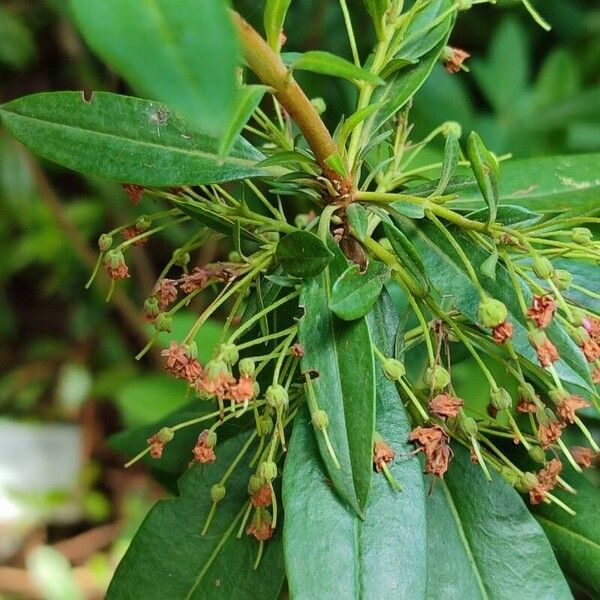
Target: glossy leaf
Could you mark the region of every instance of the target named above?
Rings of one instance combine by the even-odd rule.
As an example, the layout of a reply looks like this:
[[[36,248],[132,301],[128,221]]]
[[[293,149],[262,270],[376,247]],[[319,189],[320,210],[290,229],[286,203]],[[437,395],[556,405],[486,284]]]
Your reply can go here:
[[[359,318],[367,314],[371,309],[381,293],[385,282],[389,279],[390,273],[388,268],[382,263],[372,260],[365,271],[361,274],[359,265],[352,265],[334,282],[329,305],[330,309],[340,318],[347,321]]]
[[[321,273],[333,258],[333,254],[316,235],[307,231],[297,231],[284,236],[278,243],[276,248],[275,257],[285,272],[296,277],[313,277]]]
[[[577,155],[536,158],[503,162],[500,173],[500,203],[521,206],[542,213],[557,213],[576,208],[596,208],[600,188],[600,181],[598,177],[598,165],[600,161],[600,154]],[[459,198],[448,203],[449,207],[474,210],[485,205],[475,183],[463,180],[459,189],[454,190],[459,194]]]
[[[266,0],[263,16],[263,22],[268,44],[277,52],[280,47],[280,36],[283,30],[284,21],[292,0]]]
[[[485,146],[483,142],[477,133],[471,132],[467,140],[467,155],[480,190],[489,210],[489,222],[493,223],[496,219],[499,197],[499,167],[497,159]]]
[[[553,504],[542,504],[532,507],[534,515],[543,528],[551,544],[558,561],[567,576],[578,583],[593,598],[600,596],[600,524],[597,517],[600,512],[600,490],[585,477],[568,468],[567,472],[563,473],[563,478],[577,490],[577,494],[573,495],[557,490],[552,492],[569,505],[578,514],[571,516]]]
[[[526,227],[538,223],[543,216],[524,207],[505,204],[498,207],[496,217],[496,221],[503,225],[510,226],[518,225],[522,227]],[[486,207],[472,212],[467,215],[469,219],[484,222],[489,222],[490,218],[490,210]]]
[[[295,70],[304,70],[316,73],[338,77],[350,80],[365,81],[372,84],[378,85],[384,83],[381,79],[366,69],[361,68],[346,60],[338,56],[328,52],[315,50],[306,52],[294,57],[294,59],[289,68]]]
[[[555,267],[565,269],[569,271],[573,277],[573,282],[577,287],[572,286],[564,293],[566,297],[573,301],[580,306],[597,314],[600,314],[600,279],[598,276],[598,264],[592,260],[586,261],[582,260],[564,259],[554,261]],[[587,293],[581,289],[587,290]]]
[[[446,238],[433,226],[420,221],[418,227],[411,221],[403,219],[403,227],[420,256],[432,286],[471,321],[477,324],[478,293],[465,271],[461,260],[447,242]],[[499,299],[508,307],[510,321],[514,324],[513,344],[517,352],[537,366],[538,362],[527,336],[526,323],[517,301],[509,275],[503,265],[498,265],[496,271],[496,281],[481,277],[480,282],[492,297]],[[581,352],[561,325],[555,321],[545,331],[558,350],[561,358],[555,365],[561,378],[587,390],[592,391],[588,367]],[[451,231],[473,264],[480,265],[488,256],[487,252],[473,243],[467,236],[451,227]],[[531,304],[532,296],[529,287],[523,284],[522,291],[527,303]]]
[[[80,31],[93,50],[114,69],[124,76],[139,95],[164,102],[198,129],[217,136],[224,131],[233,113],[236,95],[235,72],[239,62],[239,46],[234,26],[228,11],[228,2],[204,0],[154,0],[147,2],[124,0],[103,0],[97,3],[86,0],[71,0],[72,13]]]
[[[364,207],[357,203],[351,203],[347,209],[347,215],[349,223],[354,230],[359,239],[364,239],[368,232],[368,215]]]
[[[300,305],[304,307],[305,314],[299,322],[299,341],[306,350],[301,362],[302,370],[313,374],[312,386],[320,409],[327,411],[329,422],[328,433],[341,469],[337,466],[329,453],[322,435],[317,436],[320,451],[334,489],[342,500],[358,512],[362,512],[366,503],[372,472],[371,454],[372,450],[375,413],[375,386],[374,363],[369,330],[364,317],[347,323],[339,319],[329,310],[329,296],[328,283],[341,275],[348,267],[348,262],[335,244],[331,241],[330,248],[336,255],[328,268],[328,272],[306,281],[301,292]]]
[[[345,144],[352,131],[361,123],[379,109],[382,105],[380,102],[375,104],[371,104],[357,111],[348,117],[341,125],[338,138],[338,143],[340,147],[346,146]]]
[[[438,196],[443,194],[450,180],[456,171],[460,157],[460,145],[457,137],[451,132],[446,139],[440,178],[436,188],[432,194],[432,196]]]
[[[118,181],[153,186],[217,183],[269,174],[269,169],[261,169],[255,165],[265,157],[242,138],[237,138],[227,159],[218,158],[218,140],[192,128],[160,103],[103,92],[94,93],[88,102],[79,92],[57,92],[27,96],[0,106],[0,121],[14,136],[38,155],[74,170]]]
[[[435,481],[431,495],[426,499],[428,530],[428,600],[512,600],[516,598],[534,598],[552,600],[571,600],[572,596],[543,531],[529,512],[519,494],[494,472],[492,482],[487,482],[479,468],[471,463],[467,452],[461,447],[456,447],[454,457],[443,481]]]
[[[238,93],[233,113],[221,138],[219,148],[219,153],[221,157],[227,156],[250,118],[258,106],[268,87],[261,85],[245,85]]]
[[[280,532],[276,532],[274,538],[266,544],[259,568],[254,571],[253,566],[258,548],[257,541],[245,534],[239,540],[236,536],[247,501],[247,484],[251,471],[243,461],[236,469],[226,483],[227,495],[219,504],[207,535],[199,534],[212,504],[210,493],[211,486],[218,482],[241,448],[248,436],[243,434],[219,444],[217,461],[207,465],[197,465],[187,471],[180,480],[180,496],[175,499],[161,500],[148,514],[119,565],[107,593],[107,600],[130,600],[133,596],[153,600],[190,600],[235,598],[253,600],[258,597],[275,600],[279,594],[284,574]]]
[[[323,467],[315,440],[316,435],[306,413],[300,413],[296,420],[284,471],[283,498],[285,511],[284,550],[291,596],[297,600],[321,598],[356,598],[378,600],[390,598],[406,598],[424,600],[427,567],[425,498],[419,462],[411,453],[407,441],[410,426],[394,384],[387,380],[379,367],[377,377],[377,430],[396,452],[396,458],[389,466],[391,473],[403,488],[401,492],[394,491],[382,473],[374,473],[363,521],[342,504],[326,481],[327,474]],[[382,351],[389,355],[393,352],[393,337],[398,325],[398,318],[390,299],[384,294],[368,318],[374,341]]]

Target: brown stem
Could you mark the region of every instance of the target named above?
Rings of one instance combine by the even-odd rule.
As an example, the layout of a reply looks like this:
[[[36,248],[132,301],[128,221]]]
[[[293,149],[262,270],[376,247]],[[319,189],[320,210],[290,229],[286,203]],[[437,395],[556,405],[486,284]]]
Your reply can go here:
[[[289,72],[281,59],[251,25],[236,12],[232,11],[233,18],[239,32],[243,47],[246,61],[250,68],[263,83],[274,89],[274,95],[298,126],[313,151],[320,166],[328,177],[343,187],[337,189],[343,193],[349,191],[352,186],[351,182],[344,181],[327,166],[326,159],[339,151],[328,130],[308,98]]]

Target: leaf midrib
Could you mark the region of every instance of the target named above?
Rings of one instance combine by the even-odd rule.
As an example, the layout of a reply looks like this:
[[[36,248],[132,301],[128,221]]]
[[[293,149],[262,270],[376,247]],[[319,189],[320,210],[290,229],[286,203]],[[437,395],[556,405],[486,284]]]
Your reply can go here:
[[[483,600],[491,600],[485,588],[475,557],[463,528],[461,520],[452,496],[447,485],[442,481],[440,484],[443,490],[453,517],[455,521],[458,533],[467,554],[469,561],[473,568],[473,572],[477,581]]]
[[[600,552],[600,544],[591,539],[586,537],[579,533],[571,530],[545,517],[535,514],[533,515],[537,520],[564,532],[566,535],[578,540],[584,543],[593,547],[596,551]]]
[[[195,156],[212,160],[214,163],[218,163],[218,152],[212,153],[196,149],[192,150],[183,149],[176,146],[163,144],[127,137],[119,136],[115,134],[98,131],[81,127],[43,119],[0,108],[0,114],[3,112],[17,117],[21,119],[42,123],[49,127],[58,128],[66,128],[85,133],[90,133],[96,136],[110,138],[130,144],[149,147],[189,156]],[[245,167],[253,167],[260,171],[264,167],[258,167],[255,161],[238,157],[227,156],[223,161],[223,166],[227,163],[235,163]]]

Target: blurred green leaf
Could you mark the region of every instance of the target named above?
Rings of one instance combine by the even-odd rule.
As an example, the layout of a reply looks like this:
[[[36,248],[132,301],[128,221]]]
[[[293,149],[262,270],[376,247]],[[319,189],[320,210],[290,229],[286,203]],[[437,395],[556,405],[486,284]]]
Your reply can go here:
[[[287,12],[292,0],[266,0],[263,16],[263,23],[268,43],[276,52],[280,47],[280,36],[283,31],[283,26]]]
[[[28,28],[21,18],[11,10],[5,7],[0,6],[0,62],[4,63],[14,69],[22,69],[35,57],[36,53],[35,41]]]

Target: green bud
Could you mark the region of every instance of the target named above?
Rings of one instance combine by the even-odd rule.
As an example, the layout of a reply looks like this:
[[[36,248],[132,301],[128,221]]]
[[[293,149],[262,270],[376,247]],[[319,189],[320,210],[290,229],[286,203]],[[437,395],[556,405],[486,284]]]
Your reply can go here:
[[[535,402],[539,399],[532,385],[528,383],[525,383],[517,388],[520,396],[526,400],[531,402]]]
[[[252,496],[264,485],[261,479],[258,475],[254,474],[250,476],[247,489],[249,495]]]
[[[262,415],[259,420],[261,432],[262,435],[266,435],[270,434],[273,430],[273,422],[270,416],[266,415]]]
[[[326,104],[323,98],[319,97],[314,97],[316,98],[311,98],[310,102],[315,110],[319,115],[323,114],[326,110]]]
[[[576,227],[571,230],[571,240],[575,243],[581,245],[586,245],[590,243],[593,239],[593,235],[591,231],[587,228],[583,227]]]
[[[222,484],[218,483],[211,486],[211,498],[213,502],[217,503],[221,501],[225,497],[226,493],[226,487]]]
[[[279,241],[279,233],[274,231],[268,231],[263,234],[266,240],[271,242],[275,242],[275,243]]]
[[[507,309],[504,303],[498,300],[488,297],[480,302],[478,309],[478,318],[479,322],[483,327],[492,328],[496,327],[505,321],[508,315]]]
[[[510,485],[514,487],[516,485],[519,478],[519,474],[515,470],[511,468],[506,465],[502,465],[500,470],[500,474]]]
[[[193,341],[190,343],[185,345],[185,349],[188,357],[192,359],[196,359],[198,355],[198,350],[197,345],[195,341]]]
[[[160,310],[158,301],[155,297],[151,297],[145,300],[143,310],[144,314],[147,319],[152,320],[156,318],[160,314]]]
[[[234,250],[229,253],[228,257],[228,261],[230,262],[237,263],[242,262],[242,258],[240,253],[238,251]]]
[[[107,252],[111,248],[113,243],[113,239],[111,235],[107,234],[101,234],[98,240],[98,247],[101,252]]]
[[[272,461],[265,461],[260,464],[258,468],[257,473],[263,483],[269,483],[273,481],[277,476],[277,468],[276,464]]]
[[[217,442],[217,435],[215,431],[211,430],[207,430],[206,436],[205,439],[205,446],[208,448],[213,448],[216,446]]]
[[[157,332],[172,332],[172,318],[169,314],[165,313],[159,313],[156,317],[153,323],[155,328]]]
[[[386,377],[392,381],[397,381],[403,377],[407,373],[403,363],[393,358],[388,358],[383,362],[383,367]]]
[[[553,280],[555,284],[559,289],[559,290],[566,291],[569,289],[572,284],[573,280],[573,276],[570,272],[563,269],[556,269],[554,273]]]
[[[537,477],[534,473],[529,472],[525,472],[523,475],[519,476],[516,482],[515,487],[520,493],[526,493],[528,492],[539,483]]]
[[[311,420],[313,424],[317,429],[322,430],[327,428],[329,424],[329,419],[326,411],[322,410],[318,410],[313,413]]]
[[[460,413],[458,420],[458,425],[461,432],[464,436],[470,438],[476,435],[478,430],[477,423],[472,417],[464,415],[464,413]]]
[[[113,269],[117,269],[121,264],[125,262],[125,259],[122,251],[114,249],[113,250],[109,250],[106,254],[104,258],[104,264],[109,265]]]
[[[565,390],[561,390],[557,388],[552,388],[548,391],[548,395],[553,404],[557,406],[561,404],[569,395]]]
[[[458,122],[454,121],[448,121],[443,124],[443,135],[447,137],[453,134],[458,140],[462,135],[462,127]]]
[[[239,357],[239,353],[235,344],[229,343],[225,343],[220,346],[218,350],[218,354],[226,363],[230,365],[234,365],[238,361]]]
[[[254,397],[257,398],[259,397],[261,389],[260,386],[260,385],[256,379],[253,383],[253,387]]]
[[[189,252],[184,251],[181,247],[180,249],[175,250],[173,254],[174,262],[177,266],[184,267],[190,263],[191,257]]]
[[[296,215],[294,220],[295,226],[300,229],[301,229],[305,228],[308,224],[309,222],[309,218],[307,214],[301,213]]]
[[[528,451],[529,457],[535,462],[540,464],[544,464],[546,462],[546,458],[544,450],[539,446],[532,446]]]
[[[255,370],[255,365],[254,361],[250,358],[243,358],[239,363],[239,371],[242,375],[250,377],[254,376]]]
[[[512,399],[508,391],[504,388],[500,387],[495,390],[492,390],[490,396],[490,402],[493,407],[499,411],[509,409],[512,405]]]
[[[213,359],[208,362],[205,367],[205,371],[207,375],[210,380],[214,380],[218,378],[221,374],[228,372],[227,364],[220,358],[216,358],[218,359]]]
[[[440,390],[446,387],[450,382],[450,375],[446,369],[438,365],[433,370],[430,366],[426,369],[424,379],[426,385],[432,387],[437,390]]]
[[[135,229],[140,232],[144,232],[150,229],[152,222],[151,218],[147,215],[141,215],[137,220],[135,224]]]
[[[288,394],[285,388],[279,384],[275,384],[268,387],[266,391],[265,396],[267,403],[270,407],[277,409],[287,407],[289,400]]]
[[[588,313],[584,310],[576,307],[571,309],[572,314],[574,319],[573,323],[577,326],[583,325],[584,320],[588,318]]]
[[[389,239],[384,237],[379,240],[378,241],[379,245],[389,252],[393,252],[393,248]]]
[[[552,277],[554,273],[554,269],[552,264],[550,260],[545,257],[536,257],[532,265],[535,275],[541,279],[548,279]]]
[[[164,427],[159,430],[157,434],[156,434],[159,441],[164,444],[169,442],[173,439],[174,435],[174,431],[170,428],[168,427]]]

